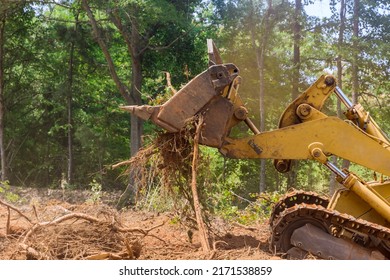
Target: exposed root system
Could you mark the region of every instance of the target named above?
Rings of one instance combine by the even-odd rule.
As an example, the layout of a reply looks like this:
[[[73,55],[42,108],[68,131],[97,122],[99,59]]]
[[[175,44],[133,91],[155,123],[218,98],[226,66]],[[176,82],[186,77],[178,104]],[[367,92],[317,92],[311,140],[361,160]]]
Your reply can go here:
[[[189,122],[186,128],[176,133],[161,133],[152,144],[139,152],[136,156],[125,162],[118,165],[129,164],[127,174],[131,174],[136,178],[138,187],[138,194],[144,190],[151,191],[149,190],[159,184],[164,186],[168,190],[170,194],[186,198],[190,206],[192,211],[184,210],[188,221],[196,221],[196,228],[200,231],[202,247],[205,252],[209,252],[210,250],[208,231],[204,222],[204,213],[201,206],[202,202],[199,198],[197,183],[197,172],[200,155],[199,150],[199,141],[203,124],[203,118],[201,114]],[[156,179],[161,179],[159,180],[156,185]],[[192,223],[193,228],[195,223]]]
[[[269,234],[266,224],[254,231],[228,224],[219,219],[212,221],[213,232],[219,232],[210,240],[211,251],[206,253],[202,250],[200,233],[196,231],[191,232],[179,224],[172,223],[174,214],[161,214],[128,210],[120,212],[104,204],[85,204],[77,205],[59,201],[51,201],[47,203],[36,205],[36,216],[31,205],[18,208],[14,207],[8,212],[6,206],[0,202],[0,260],[18,259],[59,260],[64,259],[73,260],[130,259],[175,259],[268,259],[272,257],[267,251]],[[10,225],[6,225],[9,216]],[[5,227],[9,227],[7,234]],[[30,218],[30,222],[25,217]]]
[[[139,258],[142,248],[142,241],[146,236],[158,238],[150,232],[161,226],[165,223],[156,225],[148,229],[139,227],[127,227],[121,220],[120,214],[113,209],[103,205],[84,205],[78,206],[77,212],[70,211],[59,205],[49,208],[54,208],[63,209],[58,217],[52,217],[52,219],[47,221],[33,221],[33,217],[28,219],[29,223],[12,227],[7,230],[6,238],[16,241],[18,246],[15,247],[11,259],[43,259],[47,260],[58,259],[133,259]],[[26,220],[27,215],[14,207],[11,209],[15,211]],[[48,207],[42,210],[47,211]]]
[[[176,133],[170,133],[166,132],[160,133],[152,143],[146,147],[142,149],[134,156],[129,160],[113,165],[113,169],[124,165],[128,166],[125,175],[135,171],[135,174],[138,181],[139,189],[147,187],[150,182],[148,174],[162,174],[166,182],[172,181],[177,182],[182,177],[187,178],[190,174],[191,170],[192,150],[192,135],[188,129],[185,129]]]

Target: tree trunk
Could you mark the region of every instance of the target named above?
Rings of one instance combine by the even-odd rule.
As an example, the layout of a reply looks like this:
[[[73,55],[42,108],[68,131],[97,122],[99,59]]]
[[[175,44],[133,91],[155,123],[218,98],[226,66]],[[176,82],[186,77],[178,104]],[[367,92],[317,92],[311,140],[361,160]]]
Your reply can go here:
[[[358,61],[359,52],[358,48],[359,32],[359,0],[354,0],[353,13],[353,32],[352,41],[353,47],[352,68],[352,100],[353,104],[357,104],[358,100],[359,90]]]
[[[134,105],[142,105],[141,93],[142,79],[142,62],[141,45],[140,47],[141,42],[137,27],[135,21],[132,26],[131,39],[131,46],[128,46],[128,48],[132,48],[131,59],[132,57],[132,81],[130,94]],[[142,145],[141,140],[141,136],[143,133],[143,121],[139,118],[132,114],[131,119],[131,155],[134,156],[138,152]],[[123,31],[120,32],[123,34]]]
[[[103,53],[107,63],[110,74],[115,83],[119,91],[128,104],[132,104],[131,95],[126,87],[121,81],[116,71],[114,63],[107,46],[104,40],[100,29],[88,4],[88,0],[82,0],[82,5],[86,12],[92,27],[95,38]]]
[[[132,101],[132,105],[141,105],[142,103],[140,92],[140,89],[142,85],[142,71],[141,62],[139,58],[134,58],[132,64],[132,82],[131,91]],[[131,115],[131,156],[134,156],[140,149],[142,145],[141,140],[141,136],[143,132],[143,121],[139,118],[134,115]]]
[[[302,29],[300,21],[301,21],[303,8],[301,0],[295,0],[295,7],[293,21],[293,59],[292,82],[292,91],[291,96],[293,100],[297,98],[299,94],[300,69],[301,60],[300,57],[301,30]]]
[[[133,105],[142,105],[141,93],[142,81],[142,55],[143,51],[142,42],[139,32],[139,27],[136,20],[133,20],[130,31],[123,25],[117,10],[108,11],[110,12],[110,18],[121,34],[126,43],[128,52],[132,60],[132,71],[130,95],[131,103]],[[131,117],[131,142],[130,144],[131,156],[135,156],[142,146],[143,120],[133,115]],[[129,182],[126,189],[117,204],[117,208],[121,208],[129,201],[134,204],[138,189],[136,177],[137,170],[131,170],[129,176]],[[137,8],[135,5],[133,13],[137,13]]]
[[[352,101],[353,105],[358,103],[359,89],[359,71],[358,66],[359,48],[358,44],[359,38],[359,4],[360,6],[359,0],[354,0],[353,13],[353,25],[352,48]],[[342,168],[346,168],[348,169],[350,165],[350,161],[347,160],[343,160]]]
[[[74,169],[73,150],[73,112],[72,108],[73,92],[73,85],[74,65],[74,61],[75,43],[73,39],[70,44],[69,59],[68,69],[67,92],[67,137],[68,151],[67,174],[67,183],[72,185],[74,177],[73,174]],[[75,17],[75,21],[74,32],[76,33],[78,29],[79,22],[78,21],[78,13]]]
[[[128,52],[132,60],[132,76],[130,94],[130,105],[142,105],[141,93],[142,79],[142,55],[144,51],[143,43],[138,29],[140,29],[136,20],[132,20],[131,28],[130,30],[125,26],[123,25],[117,9],[106,11],[111,20],[117,28],[126,43]],[[143,120],[133,115],[131,117],[131,156],[134,156],[138,152],[142,145],[141,141],[141,137],[143,133]],[[138,6],[134,5],[132,13],[136,14],[138,10]]]
[[[138,183],[136,177],[138,170],[131,170],[128,178],[129,180],[126,189],[120,198],[117,204],[117,208],[120,209],[124,207],[126,203],[130,202],[132,204],[136,203],[136,199],[138,190]],[[131,94],[136,105],[141,105],[142,101],[141,102],[140,90],[142,83],[142,71],[140,58],[133,58],[132,65],[132,81]],[[136,155],[142,145],[141,140],[142,130],[143,124],[142,120],[134,115],[131,115],[131,127],[130,134],[131,141],[130,145],[131,155],[132,156]]]
[[[141,43],[135,19],[132,23],[132,30],[130,34],[123,26],[118,15],[116,14],[115,10],[110,14],[112,22],[117,27],[125,41],[132,60],[132,81],[130,92],[128,89],[121,81],[116,71],[114,63],[107,46],[104,40],[100,29],[88,4],[88,0],[82,0],[83,7],[87,14],[93,29],[93,32],[107,62],[110,74],[116,85],[119,91],[128,104],[133,105],[141,105],[142,103],[141,97],[142,75],[142,56],[140,44]],[[141,146],[142,126],[142,120],[135,116],[131,116],[130,146],[131,152],[131,156],[135,155],[139,150]],[[124,193],[122,195],[117,204],[117,208],[122,208],[128,200],[134,202],[137,191],[137,186],[135,178],[136,170],[131,170],[129,176],[129,182]]]
[[[292,84],[291,99],[294,100],[298,97],[299,93],[300,71],[301,58],[300,57],[301,32],[302,28],[300,23],[302,16],[302,12],[303,8],[301,0],[295,0],[295,7],[293,21],[293,61],[292,80]],[[294,186],[296,185],[297,175],[296,169],[297,163],[296,161],[291,161],[291,169],[288,174],[287,181],[288,187]]]
[[[342,89],[343,85],[342,82],[343,75],[342,60],[343,59],[341,53],[344,46],[344,34],[345,30],[346,12],[346,7],[345,0],[341,0],[340,3],[340,14],[339,12],[340,20],[338,40],[338,45],[337,68],[337,76],[338,86]],[[332,195],[335,191],[338,184],[335,176],[332,172],[330,176],[329,187],[329,194]],[[340,119],[342,116],[341,101],[337,98],[337,115]],[[349,165],[349,161],[343,159],[343,167],[347,167]],[[337,158],[332,156],[331,160],[333,164],[337,165]]]
[[[250,24],[250,28],[251,36],[252,46],[255,51],[257,65],[259,78],[259,105],[260,125],[259,129],[261,132],[265,131],[265,107],[264,103],[265,89],[265,55],[267,48],[269,35],[271,31],[270,28],[270,17],[272,10],[272,0],[267,0],[268,6],[266,13],[264,15],[262,23],[261,30],[260,47],[256,46],[255,36],[256,38],[255,29],[256,23],[253,11],[255,11],[255,7],[253,1],[251,1],[252,7]],[[266,191],[266,160],[261,158],[260,163],[260,173],[259,192],[261,193]]]
[[[74,43],[72,42],[70,53],[69,63],[68,76],[68,81],[67,104],[67,138],[68,150],[67,173],[67,180],[68,184],[72,184],[73,182],[73,126],[72,107],[72,103],[73,95],[72,91],[73,79],[74,47]]]
[[[5,33],[5,29],[6,17],[4,12],[0,16],[0,146],[1,168],[1,181],[6,181],[8,176],[7,171],[7,163],[5,151],[4,126],[4,117],[5,113],[4,98],[5,83],[4,78],[4,55]]]
[[[342,62],[342,55],[341,53],[344,46],[344,34],[345,30],[346,12],[346,5],[345,0],[341,0],[340,3],[340,23],[338,39],[338,46],[337,67],[337,76],[338,86],[342,89],[343,85],[342,84],[343,73]],[[337,112],[338,118],[342,116],[341,102],[338,98],[337,103]]]

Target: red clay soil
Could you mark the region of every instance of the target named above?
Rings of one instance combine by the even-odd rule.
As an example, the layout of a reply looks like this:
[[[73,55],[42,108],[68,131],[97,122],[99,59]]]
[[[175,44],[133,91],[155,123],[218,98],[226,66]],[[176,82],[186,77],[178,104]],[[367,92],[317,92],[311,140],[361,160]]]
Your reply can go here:
[[[97,204],[76,202],[70,203],[60,199],[49,200],[47,193],[37,193],[32,195],[30,190],[28,196],[24,195],[25,199],[24,205],[17,205],[21,214],[0,204],[0,260],[25,259],[127,259],[158,260],[233,259],[280,259],[269,253],[268,248],[269,229],[267,223],[246,227],[236,224],[230,224],[217,217],[210,222],[211,238],[210,242],[212,250],[208,252],[203,252],[198,237],[198,232],[184,225],[171,213],[156,213],[127,210],[119,212],[112,207],[102,203]]]

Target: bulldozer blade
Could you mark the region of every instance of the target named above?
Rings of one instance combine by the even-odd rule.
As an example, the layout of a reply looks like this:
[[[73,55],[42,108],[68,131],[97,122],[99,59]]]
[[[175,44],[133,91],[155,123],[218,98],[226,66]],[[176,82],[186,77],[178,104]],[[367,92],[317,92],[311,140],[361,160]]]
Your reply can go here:
[[[292,235],[290,240],[292,245],[308,252],[320,258],[325,259],[348,260],[384,260],[385,258],[379,251],[367,249],[355,243],[339,238],[335,237],[313,225],[309,224],[309,223],[295,230]]]

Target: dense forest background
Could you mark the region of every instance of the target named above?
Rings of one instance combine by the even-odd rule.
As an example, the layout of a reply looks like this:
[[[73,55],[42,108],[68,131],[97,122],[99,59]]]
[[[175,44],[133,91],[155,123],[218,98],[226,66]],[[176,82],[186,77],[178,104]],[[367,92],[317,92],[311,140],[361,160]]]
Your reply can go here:
[[[67,188],[90,188],[98,185],[104,190],[124,190],[128,184],[128,177],[120,175],[123,170],[112,170],[111,165],[127,159],[154,138],[158,130],[153,124],[141,121],[120,110],[119,106],[125,104],[159,104],[171,94],[165,74],[170,73],[172,85],[178,89],[192,78],[207,68],[206,38],[212,38],[219,48],[224,61],[234,63],[239,67],[243,81],[240,92],[256,124],[262,131],[276,129],[279,117],[287,105],[323,73],[331,73],[337,77],[339,85],[351,99],[362,104],[385,131],[390,131],[390,109],[388,105],[390,88],[390,2],[385,0],[331,0],[329,4],[331,13],[329,17],[308,16],[305,10],[305,6],[321,0],[183,0],[55,0],[27,1],[0,0],[0,137],[1,181],[18,186],[57,188],[65,181]],[[277,174],[270,160],[226,160],[215,149],[201,148],[207,163],[201,176],[209,198],[213,197],[219,203],[230,203],[235,199],[253,199],[250,194],[277,191],[282,192],[291,187],[315,190],[325,193],[332,192],[334,185],[329,172],[314,162],[296,162],[291,174]],[[342,107],[334,97],[327,104],[327,113],[342,116]],[[145,197],[150,197],[162,192],[161,181],[152,180]],[[370,177],[368,172],[352,166],[355,171]],[[236,131],[241,135],[247,131]]]

